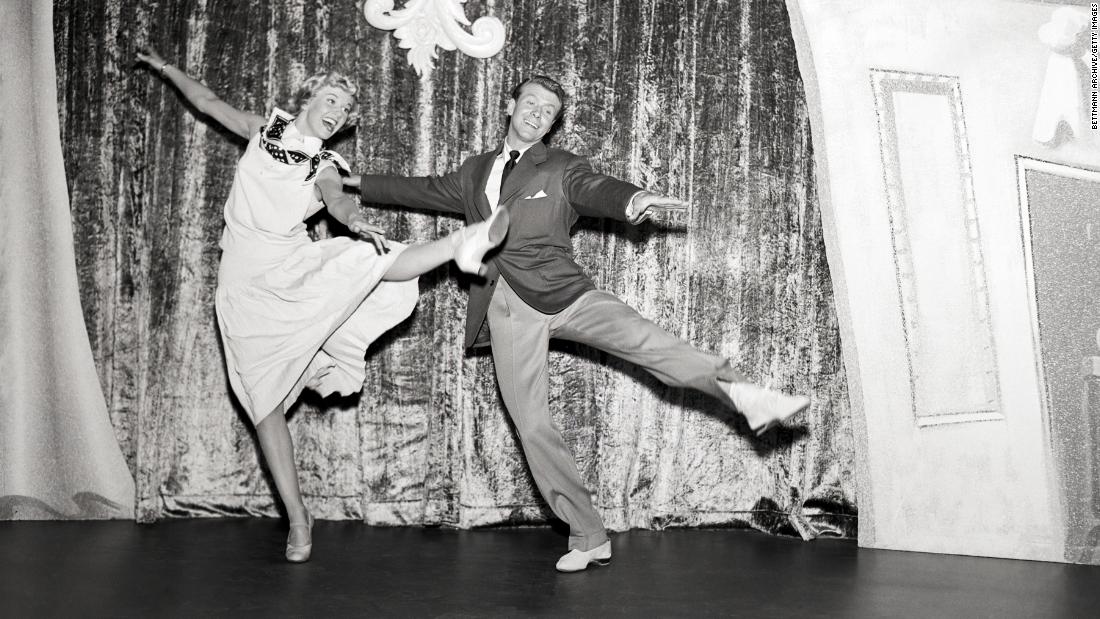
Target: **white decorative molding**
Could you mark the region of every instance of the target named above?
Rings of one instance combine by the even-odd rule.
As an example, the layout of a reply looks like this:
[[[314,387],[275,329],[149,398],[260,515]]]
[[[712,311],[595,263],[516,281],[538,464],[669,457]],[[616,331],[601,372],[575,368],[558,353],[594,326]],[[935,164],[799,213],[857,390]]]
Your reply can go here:
[[[1064,125],[1071,136],[1080,139],[1086,136],[1086,127],[1090,125],[1086,112],[1088,97],[1085,86],[1088,69],[1087,63],[1091,56],[1089,49],[1089,18],[1083,10],[1062,6],[1053,11],[1049,22],[1040,27],[1038,37],[1051,50],[1035,116],[1033,139],[1048,146],[1057,146],[1060,127]]]
[[[886,196],[911,390],[912,412],[919,427],[1002,419],[999,382],[988,291],[960,87],[957,77],[872,69],[870,73],[878,124]]]
[[[433,60],[437,58],[436,46],[451,51],[457,49],[470,56],[478,58],[488,58],[501,50],[505,41],[505,27],[497,17],[484,16],[471,23],[466,17],[464,7],[465,0],[408,0],[401,9],[394,10],[394,0],[366,0],[363,5],[363,14],[370,25],[383,30],[393,30],[401,48],[408,49],[408,63],[422,76],[429,75],[433,67]],[[467,33],[463,26],[470,26],[471,32]]]

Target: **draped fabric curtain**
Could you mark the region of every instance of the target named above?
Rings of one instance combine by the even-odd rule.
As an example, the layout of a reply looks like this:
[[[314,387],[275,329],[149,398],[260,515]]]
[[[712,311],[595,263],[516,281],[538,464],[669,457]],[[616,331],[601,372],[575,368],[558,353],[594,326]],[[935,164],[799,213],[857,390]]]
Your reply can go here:
[[[550,143],[589,155],[596,169],[692,201],[686,226],[673,230],[582,219],[574,238],[578,259],[596,281],[660,324],[703,348],[732,357],[749,376],[779,388],[812,394],[815,404],[801,426],[756,440],[741,419],[704,395],[668,389],[637,368],[585,347],[561,344],[551,350],[553,412],[610,527],[751,526],[772,532],[854,534],[855,512],[847,393],[814,183],[808,120],[786,12],[781,0],[702,1],[538,0],[464,3],[470,19],[493,13],[509,30],[503,52],[485,61],[442,51],[431,76],[418,78],[391,34],[368,26],[352,0],[144,3],[133,0],[60,0],[56,21],[65,151],[74,188],[74,218],[85,314],[114,425],[137,481],[138,519],[219,514],[276,514],[271,485],[259,462],[253,432],[229,394],[212,311],[222,207],[242,143],[192,114],[153,73],[133,66],[134,51],[146,42],[237,107],[261,113],[286,101],[297,81],[321,67],[343,69],[361,85],[359,126],[334,145],[358,170],[371,173],[436,174],[453,170],[465,157],[496,146],[503,137],[507,92],[520,77],[536,72],[556,76],[571,95],[563,124]],[[361,397],[332,401],[306,397],[290,421],[307,502],[318,517],[360,519],[373,524],[442,524],[458,526],[544,522],[549,514],[535,490],[498,394],[490,356],[461,349],[467,279],[445,267],[421,279],[421,299],[414,316],[381,339],[367,354],[368,375]],[[461,224],[453,218],[371,206],[366,213],[398,240],[438,238]],[[315,236],[344,233],[323,216],[310,224]]]
[[[73,234],[59,132],[51,5],[29,0],[1,0],[0,5],[0,133],[0,150],[7,154],[0,172],[0,373],[5,383],[0,391],[0,519],[129,518],[134,514],[134,484],[111,427],[82,316],[73,248]]]

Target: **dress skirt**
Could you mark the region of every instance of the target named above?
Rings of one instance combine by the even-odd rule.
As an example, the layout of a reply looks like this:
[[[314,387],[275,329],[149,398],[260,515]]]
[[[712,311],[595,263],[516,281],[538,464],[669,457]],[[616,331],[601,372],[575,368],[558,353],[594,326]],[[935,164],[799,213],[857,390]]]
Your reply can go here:
[[[413,312],[419,293],[417,279],[399,282],[382,281],[382,276],[405,246],[392,242],[389,254],[378,255],[371,243],[341,237],[300,244],[281,256],[254,252],[223,252],[216,295],[216,308],[229,378],[233,391],[255,425],[282,404],[284,415],[305,387],[325,396],[336,394],[349,395],[361,391],[365,377],[365,354],[369,345],[383,333],[401,322]]]

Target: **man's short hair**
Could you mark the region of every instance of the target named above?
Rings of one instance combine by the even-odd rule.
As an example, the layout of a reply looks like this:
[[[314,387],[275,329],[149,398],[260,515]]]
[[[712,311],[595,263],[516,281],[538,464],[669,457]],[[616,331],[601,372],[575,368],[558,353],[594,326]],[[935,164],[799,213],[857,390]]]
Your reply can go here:
[[[522,91],[523,87],[529,84],[536,84],[548,90],[558,97],[561,105],[555,118],[555,122],[561,118],[565,110],[567,97],[565,92],[561,84],[552,78],[541,75],[534,75],[525,79],[512,89],[511,96],[514,101],[517,101]]]

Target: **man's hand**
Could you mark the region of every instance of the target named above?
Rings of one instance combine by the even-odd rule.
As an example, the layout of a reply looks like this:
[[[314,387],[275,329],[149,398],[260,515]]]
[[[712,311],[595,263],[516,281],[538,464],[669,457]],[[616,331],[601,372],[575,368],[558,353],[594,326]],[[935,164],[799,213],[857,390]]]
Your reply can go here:
[[[350,174],[352,175],[342,176],[342,183],[345,188],[359,188],[361,183],[361,174]]]
[[[628,220],[633,224],[639,224],[653,217],[664,223],[671,223],[681,219],[685,216],[690,203],[681,199],[665,196],[647,191],[642,191],[633,197],[627,211]]]
[[[360,213],[352,216],[347,225],[351,231],[368,240],[373,244],[380,255],[390,252],[384,235],[384,230],[377,226],[370,224]]]

